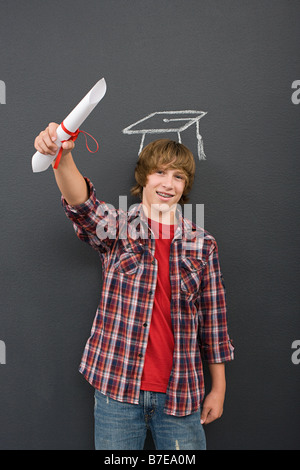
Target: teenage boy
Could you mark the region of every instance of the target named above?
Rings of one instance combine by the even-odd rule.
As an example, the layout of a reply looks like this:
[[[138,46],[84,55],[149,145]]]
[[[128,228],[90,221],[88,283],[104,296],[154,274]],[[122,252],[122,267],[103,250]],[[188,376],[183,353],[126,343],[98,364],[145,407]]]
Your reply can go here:
[[[233,347],[228,334],[224,284],[219,264],[217,243],[210,234],[183,216],[180,208],[188,200],[187,196],[193,184],[195,165],[193,154],[183,145],[164,138],[148,144],[140,154],[135,171],[136,184],[131,193],[141,198],[141,203],[134,205],[127,212],[113,209],[106,203],[97,199],[93,185],[89,179],[83,177],[75,165],[71,152],[75,146],[72,141],[64,142],[62,158],[54,174],[62,196],[62,203],[67,215],[73,223],[77,236],[98,251],[102,262],[103,282],[101,299],[80,365],[80,372],[95,389],[95,449],[116,450],[136,450],[143,449],[147,429],[151,429],[156,450],[190,450],[207,449],[203,426],[222,416],[226,384],[224,363],[233,359]],[[51,123],[35,140],[35,148],[42,153],[55,154],[57,150],[55,143],[57,123]],[[204,400],[203,360],[208,361],[211,378],[211,390]]]

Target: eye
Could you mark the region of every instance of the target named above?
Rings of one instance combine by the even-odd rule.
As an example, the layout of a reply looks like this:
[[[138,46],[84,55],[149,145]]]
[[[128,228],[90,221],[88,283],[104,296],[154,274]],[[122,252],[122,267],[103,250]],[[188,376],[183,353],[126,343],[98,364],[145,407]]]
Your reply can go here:
[[[175,176],[177,177],[175,178],[182,180],[184,179],[184,176],[179,174]]]

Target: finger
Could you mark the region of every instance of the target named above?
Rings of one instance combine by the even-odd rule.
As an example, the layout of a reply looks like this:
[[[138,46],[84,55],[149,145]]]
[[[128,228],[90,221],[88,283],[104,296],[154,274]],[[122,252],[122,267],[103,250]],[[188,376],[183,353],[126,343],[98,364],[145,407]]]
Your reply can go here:
[[[49,131],[49,133],[50,137],[53,142],[57,140],[57,135],[56,131],[59,126],[57,123],[51,122],[48,127]]]
[[[49,132],[49,129],[47,129],[42,133],[41,138],[44,143],[49,150],[49,153],[54,154],[57,152],[58,148],[56,144],[52,141],[51,136]]]
[[[48,128],[43,131],[40,132],[40,133],[35,140],[35,146],[39,152],[46,154],[51,154],[55,153],[57,149],[56,145],[52,143],[48,132]]]
[[[49,139],[49,135],[47,138],[47,135],[43,133],[40,136],[38,143],[40,147],[41,147],[43,151],[42,153],[44,153],[48,155],[55,155],[56,151],[56,145],[54,148],[53,145]]]
[[[47,155],[49,155],[51,151],[49,149],[41,137],[36,140],[35,147],[40,153]]]
[[[212,414],[214,413],[210,412],[209,412],[205,421],[205,425],[210,424],[212,422],[218,418]]]
[[[40,153],[44,154],[44,151],[38,143],[37,142],[34,146],[36,150]]]

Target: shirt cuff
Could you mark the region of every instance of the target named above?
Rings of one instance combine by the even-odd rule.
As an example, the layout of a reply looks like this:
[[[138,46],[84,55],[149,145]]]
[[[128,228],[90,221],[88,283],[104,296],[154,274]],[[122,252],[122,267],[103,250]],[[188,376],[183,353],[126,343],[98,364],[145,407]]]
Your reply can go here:
[[[233,342],[230,338],[226,341],[211,345],[204,344],[206,345],[201,346],[201,354],[203,359],[209,363],[221,363],[231,361],[234,359],[234,347]]]

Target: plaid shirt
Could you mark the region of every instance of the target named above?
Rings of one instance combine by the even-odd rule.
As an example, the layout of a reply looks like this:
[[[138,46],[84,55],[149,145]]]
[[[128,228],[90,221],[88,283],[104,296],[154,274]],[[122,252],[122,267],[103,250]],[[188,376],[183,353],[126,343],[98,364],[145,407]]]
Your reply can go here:
[[[90,197],[85,203],[71,207],[62,197],[62,203],[67,215],[73,223],[77,236],[92,246],[99,254],[102,262],[103,282],[101,299],[83,355],[79,370],[90,384],[104,394],[119,401],[138,404],[143,367],[150,325],[157,278],[157,262],[155,258],[155,240],[142,209],[142,204],[136,204],[128,211],[116,210],[110,205],[96,199],[95,190],[90,180],[85,178],[90,190]],[[216,241],[210,234],[182,216],[178,209],[177,214],[178,225],[171,246],[170,257],[171,315],[174,337],[173,365],[166,394],[165,413],[177,416],[184,416],[198,410],[204,397],[203,359],[211,363],[219,363],[232,360],[234,348],[228,334],[224,283],[220,269]]]

